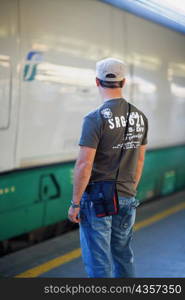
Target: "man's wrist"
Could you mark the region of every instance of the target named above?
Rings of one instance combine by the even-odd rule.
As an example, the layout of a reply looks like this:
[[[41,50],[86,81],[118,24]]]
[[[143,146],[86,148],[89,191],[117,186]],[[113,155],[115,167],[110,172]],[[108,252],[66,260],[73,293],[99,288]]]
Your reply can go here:
[[[80,203],[75,202],[71,201],[71,207],[76,208],[80,208]]]

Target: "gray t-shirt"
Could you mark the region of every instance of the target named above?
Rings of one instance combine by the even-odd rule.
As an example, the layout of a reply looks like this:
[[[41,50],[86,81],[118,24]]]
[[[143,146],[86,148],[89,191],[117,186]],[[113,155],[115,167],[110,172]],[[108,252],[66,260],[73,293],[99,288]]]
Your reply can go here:
[[[134,189],[133,184],[135,183],[134,176],[135,178],[139,150],[139,146],[147,144],[148,121],[145,115],[131,103],[131,107],[129,121],[128,130],[125,142],[124,141],[124,134],[126,123],[126,119],[128,112],[128,102],[122,98],[115,98],[107,101],[102,105],[84,117],[81,136],[79,143],[79,145],[97,149],[93,165],[90,181],[113,180],[115,179],[120,159],[120,152],[122,147],[124,147],[123,155],[124,155],[121,161],[117,183],[118,195],[128,197],[135,196],[137,191]]]

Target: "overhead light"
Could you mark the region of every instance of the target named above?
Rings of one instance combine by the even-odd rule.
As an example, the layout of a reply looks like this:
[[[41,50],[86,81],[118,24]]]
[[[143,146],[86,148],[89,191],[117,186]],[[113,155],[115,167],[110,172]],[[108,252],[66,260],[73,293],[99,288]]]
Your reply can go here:
[[[184,19],[185,17],[185,2],[181,0],[152,0],[155,2],[159,5],[163,5],[164,7],[169,8],[175,12],[181,15],[184,14]]]

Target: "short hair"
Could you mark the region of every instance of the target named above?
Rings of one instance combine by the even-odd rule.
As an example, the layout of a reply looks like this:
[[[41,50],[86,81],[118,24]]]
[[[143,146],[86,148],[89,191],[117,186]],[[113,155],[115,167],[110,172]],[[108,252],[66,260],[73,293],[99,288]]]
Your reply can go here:
[[[123,81],[105,81],[98,78],[99,81],[101,86],[107,88],[113,88],[111,89],[116,88],[122,88],[123,86]]]

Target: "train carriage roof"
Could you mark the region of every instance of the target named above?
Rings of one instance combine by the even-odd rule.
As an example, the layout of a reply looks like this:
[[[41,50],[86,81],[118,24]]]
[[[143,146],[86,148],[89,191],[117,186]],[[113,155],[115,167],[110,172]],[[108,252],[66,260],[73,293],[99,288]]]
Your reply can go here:
[[[182,33],[185,34],[185,15],[179,11],[179,12],[173,9],[168,6],[164,6],[165,2],[162,1],[160,2],[156,0],[101,0],[99,1],[104,2],[112,5],[127,11],[138,16],[162,25],[169,28]]]

